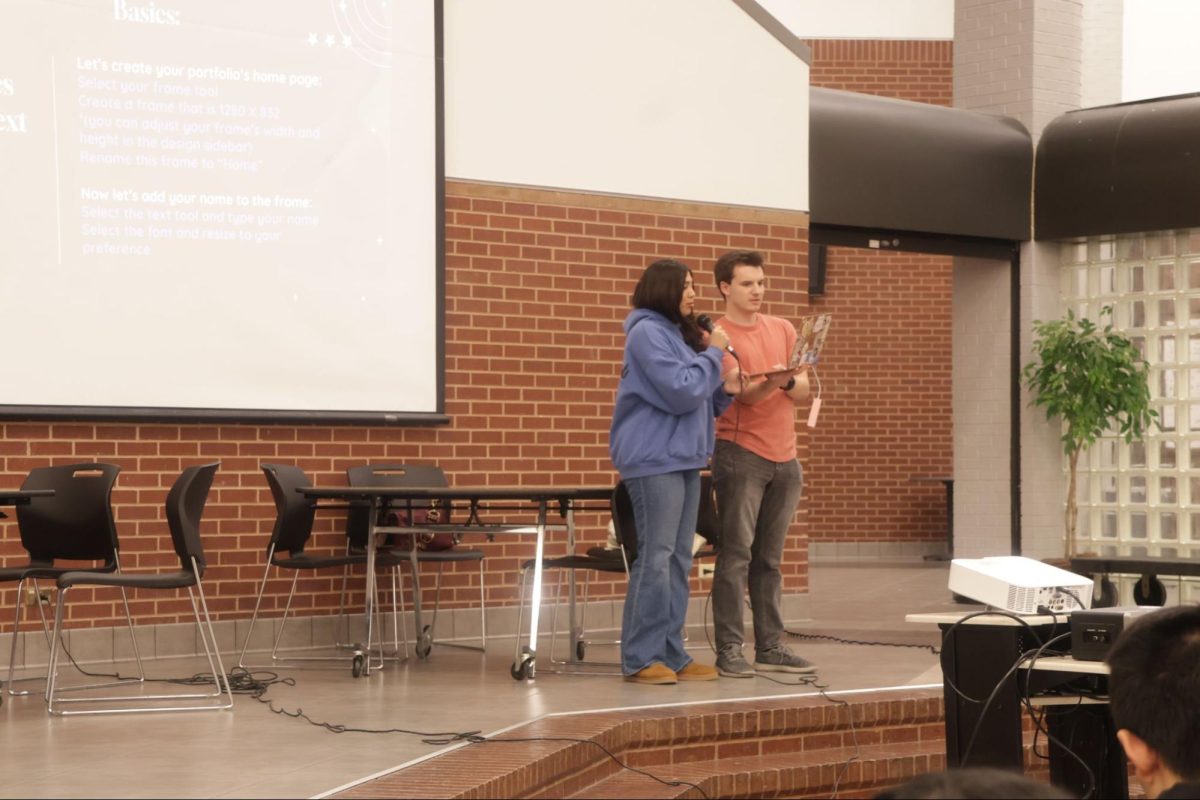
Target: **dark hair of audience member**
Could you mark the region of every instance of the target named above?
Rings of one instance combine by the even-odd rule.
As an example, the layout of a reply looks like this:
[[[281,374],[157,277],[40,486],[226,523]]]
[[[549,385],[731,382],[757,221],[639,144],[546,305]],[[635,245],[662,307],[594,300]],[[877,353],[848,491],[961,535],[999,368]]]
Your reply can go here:
[[[686,279],[693,272],[686,265],[673,259],[661,259],[649,264],[635,287],[630,304],[635,308],[654,310],[677,324],[686,343],[696,352],[702,352],[705,348],[701,331],[692,317],[684,317],[680,311]]]
[[[1185,605],[1163,609],[1139,619],[1120,635],[1106,659],[1110,669],[1109,688],[1111,714],[1117,729],[1127,729],[1155,750],[1164,764],[1185,781],[1200,781],[1200,606]]]
[[[1020,773],[989,767],[967,767],[916,776],[905,783],[874,795],[879,800],[948,800],[958,798],[985,800],[1022,799],[1070,800],[1073,796],[1058,787],[1032,779]]]

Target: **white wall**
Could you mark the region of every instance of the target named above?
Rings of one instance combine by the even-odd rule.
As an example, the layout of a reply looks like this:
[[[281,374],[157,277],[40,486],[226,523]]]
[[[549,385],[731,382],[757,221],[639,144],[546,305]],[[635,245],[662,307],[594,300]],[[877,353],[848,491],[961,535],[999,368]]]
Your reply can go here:
[[[802,211],[808,211],[808,65],[730,0],[504,0],[445,0],[446,174],[448,178]]]

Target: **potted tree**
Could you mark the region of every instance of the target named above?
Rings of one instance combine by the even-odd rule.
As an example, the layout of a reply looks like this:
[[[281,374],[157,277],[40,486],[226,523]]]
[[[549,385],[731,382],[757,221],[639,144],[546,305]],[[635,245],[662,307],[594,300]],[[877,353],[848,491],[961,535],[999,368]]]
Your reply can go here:
[[[1045,409],[1047,419],[1061,418],[1063,426],[1061,439],[1068,462],[1068,481],[1065,515],[1065,554],[1068,559],[1076,554],[1077,507],[1076,494],[1077,467],[1080,454],[1106,431],[1115,430],[1128,443],[1141,438],[1159,416],[1150,406],[1149,367],[1130,340],[1112,331],[1112,306],[1105,306],[1100,315],[1109,317],[1109,323],[1102,329],[1087,318],[1077,318],[1069,309],[1065,318],[1046,322],[1034,321],[1034,360],[1025,366],[1022,373],[1023,381],[1033,394],[1032,403]]]

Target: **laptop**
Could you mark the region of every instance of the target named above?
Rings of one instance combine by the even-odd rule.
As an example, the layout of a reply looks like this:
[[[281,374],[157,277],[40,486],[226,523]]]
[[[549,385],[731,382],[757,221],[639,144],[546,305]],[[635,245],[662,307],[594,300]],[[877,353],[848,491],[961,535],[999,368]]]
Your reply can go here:
[[[770,376],[794,371],[804,366],[815,366],[819,361],[820,353],[824,345],[831,322],[832,313],[823,313],[802,317],[797,327],[797,339],[786,369],[752,373],[749,377]]]

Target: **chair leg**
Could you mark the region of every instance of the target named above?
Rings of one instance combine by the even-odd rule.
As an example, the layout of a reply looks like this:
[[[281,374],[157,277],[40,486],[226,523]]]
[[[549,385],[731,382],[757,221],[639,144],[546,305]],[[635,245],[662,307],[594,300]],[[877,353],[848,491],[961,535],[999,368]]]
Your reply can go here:
[[[586,647],[586,616],[589,599],[591,570],[586,570],[584,577],[583,594],[579,617],[579,626],[577,631],[572,631],[572,646],[574,650],[574,658],[579,661],[583,660]]]
[[[528,578],[529,567],[521,570],[518,583],[518,616],[516,629],[513,664],[514,668],[523,663],[522,640],[522,635],[525,628],[524,623],[525,597],[526,585]]]
[[[433,623],[425,625],[419,630],[414,625],[414,649],[418,657],[422,659],[427,658],[432,648],[432,640],[431,633],[436,622],[436,604],[435,606]],[[411,592],[414,597],[414,607],[421,598],[421,586],[419,566],[414,561],[406,559],[412,581],[412,587]]]
[[[586,617],[588,600],[590,595],[590,586],[592,571],[585,573],[583,599],[580,614],[578,635],[574,643],[576,663],[601,666],[612,666],[611,662],[593,661],[587,661],[586,654],[589,647],[594,644],[610,646],[619,646],[621,642],[619,638],[610,640],[591,640],[587,639]]]
[[[60,714],[60,711],[54,711],[54,705],[55,691],[58,687],[59,673],[59,652],[62,648],[62,618],[66,609],[67,593],[71,587],[59,589],[59,596],[54,608],[54,636],[50,637],[50,652],[49,659],[46,664],[46,710],[51,714]]]
[[[55,691],[57,679],[58,655],[64,612],[64,604],[69,587],[59,590],[57,599],[54,628],[55,634],[52,638],[48,660],[45,692],[44,696],[48,712],[52,714],[56,713],[54,707]]]
[[[481,638],[479,646],[445,641],[435,642],[434,635],[436,631],[436,625],[441,594],[440,594],[442,571],[444,567],[444,562],[439,562],[435,586],[434,610],[431,624],[427,627],[428,635],[428,641],[430,646],[435,643],[441,646],[452,647],[480,652],[485,652],[486,644],[486,625],[481,616]],[[480,564],[481,594],[481,615],[485,612],[482,605],[483,596],[482,581],[483,575],[481,559]]]
[[[402,577],[400,566],[391,569],[392,617],[393,638],[392,643],[393,650],[389,654],[385,647],[385,626],[377,580],[375,591],[374,615],[375,625],[379,632],[378,655],[378,662],[372,662],[371,669],[382,669],[386,660],[400,663],[408,660],[408,643],[407,624],[403,617]],[[404,633],[403,646],[401,646],[400,631],[402,627]],[[340,643],[335,643],[335,647],[345,647]]]
[[[410,645],[407,626],[407,611],[404,601],[403,572],[402,568],[398,564],[393,571],[393,587],[394,594],[393,599],[394,605],[398,605],[400,616],[400,623],[403,634],[403,649],[404,655],[401,661],[406,661],[408,657],[409,643]]]
[[[484,566],[483,559],[479,559],[479,566],[480,604],[480,648],[481,652],[486,652],[487,637],[486,608],[484,577]]]
[[[267,581],[271,568],[271,560],[273,556],[274,548],[273,544],[268,553],[267,562],[252,615],[238,660],[238,667],[242,669],[247,669],[245,662],[245,657],[252,635],[254,627],[256,623]]]
[[[430,644],[433,643],[436,630],[437,619],[440,605],[442,575],[444,568],[444,563],[439,563],[435,579],[434,605],[432,618],[428,628],[428,632]]]
[[[273,663],[279,660],[277,653],[278,648],[281,641],[286,624],[299,576],[299,571],[296,571],[290,588],[289,593],[283,614],[279,624],[279,628],[275,637],[271,653],[271,657]]]
[[[272,666],[279,666],[281,661],[294,668],[302,668],[302,662],[339,662],[350,656],[317,656],[285,655],[278,652],[281,645],[285,627],[290,615],[290,609],[297,589],[300,572],[295,571],[285,607],[272,643],[271,654]],[[397,601],[403,610],[402,583],[398,569],[392,575],[393,613],[399,620],[393,620],[393,642],[396,652],[389,656],[382,649],[387,645],[380,636],[380,646],[383,658],[396,661],[405,661],[407,657],[407,626],[402,614],[397,614]],[[271,561],[274,553],[273,549],[268,552],[267,561],[251,618],[237,662],[239,668],[249,670],[253,666],[246,663],[246,656],[255,626],[259,616],[267,582],[272,568]],[[350,639],[350,615],[346,613],[346,586],[348,567],[343,572],[343,591],[341,596],[339,614],[334,623],[333,648],[341,650],[352,649],[357,645],[340,641],[339,632],[344,628],[346,639]],[[383,608],[377,597],[375,619],[378,630],[383,631]],[[400,641],[397,624],[404,624],[404,648],[401,654]],[[372,652],[376,649],[372,642]],[[372,668],[377,666],[373,661]]]
[[[10,696],[16,696],[28,694],[30,692],[17,692],[12,689],[15,679],[15,657],[17,642],[20,635],[19,629],[22,613],[22,599],[25,579],[21,579],[17,585],[17,598],[14,610],[14,620],[9,662],[8,677],[6,684],[6,690]]]
[[[232,707],[233,699],[229,678],[224,668],[214,630],[204,594],[198,580],[194,592],[192,587],[188,587],[188,593],[193,609],[201,639],[214,681],[215,692],[213,696],[227,695],[227,703],[219,707],[226,708]],[[197,568],[193,558],[193,571]],[[197,595],[199,599],[199,607],[197,603]],[[203,620],[200,613],[203,612]]]
[[[229,677],[225,672],[209,609],[202,587],[198,581],[192,586],[186,587],[193,614],[210,668],[214,691],[209,693],[188,692],[168,694],[140,694],[112,696],[91,696],[66,699],[59,697],[60,693],[68,690],[59,686],[58,679],[60,656],[63,647],[59,633],[62,629],[67,594],[70,587],[60,588],[55,616],[55,628],[47,677],[46,700],[48,713],[56,716],[75,715],[91,715],[138,712],[171,712],[224,710],[233,708],[233,699]],[[84,710],[68,711],[61,707],[67,704],[84,704]],[[86,704],[101,703],[105,706],[87,708]],[[198,574],[198,567],[193,559],[192,572]],[[79,688],[100,688],[94,687],[71,687],[72,691]]]
[[[122,602],[126,613],[127,626],[130,638],[138,673],[136,680],[143,683],[145,680],[145,673],[143,663],[141,658],[134,627],[132,623],[132,618],[125,587],[121,587]]]
[[[348,564],[343,567],[342,585],[339,600],[339,615],[335,625],[335,647],[353,647],[350,634],[350,622],[346,610],[346,601],[348,581],[350,568]],[[337,632],[344,626],[345,636],[344,641],[338,637],[341,635]],[[349,543],[346,548],[349,549]]]
[[[138,672],[137,680],[140,682],[145,682],[145,674],[143,664],[140,655],[140,651],[132,622],[132,617],[127,596],[126,587],[120,587],[123,605],[126,615],[127,626]],[[114,558],[116,565],[116,570],[119,574],[121,570],[119,555],[114,554]]]
[[[373,619],[368,618],[368,639],[365,645],[366,650],[365,655],[369,663],[369,670],[382,669],[386,658],[385,645],[385,629],[379,595],[378,584],[378,571],[376,571],[376,583],[368,587],[368,591],[372,592],[374,601],[371,605],[371,612],[373,612]],[[377,649],[377,661],[371,661],[371,649]],[[378,636],[378,643],[372,642],[373,634]],[[368,613],[364,607],[364,614]]]
[[[392,659],[397,662],[406,661],[408,657],[407,648],[407,631],[406,624],[401,617],[402,599],[400,595],[400,587],[398,583],[399,567],[391,569],[392,598],[393,655]],[[404,649],[401,649],[399,631],[403,624],[405,631]]]
[[[120,587],[126,613],[127,625],[131,637],[138,673],[137,677],[125,677],[117,675],[115,681],[74,686],[59,689],[59,691],[76,691],[122,685],[133,683],[144,683],[145,679],[144,671],[132,624],[132,618],[124,587]],[[31,578],[30,583],[38,600],[38,610],[49,653],[56,644],[65,651],[57,623],[52,633],[41,597],[41,592],[36,580]],[[13,682],[30,681],[39,681],[48,682],[48,677],[36,676],[19,679],[14,678],[15,651],[18,633],[17,629],[20,617],[20,603],[18,599],[10,657],[8,693],[12,696],[25,696],[35,693],[31,690],[25,691],[13,691],[12,686]],[[20,598],[24,580],[18,584],[18,598]],[[77,663],[76,668],[83,672]]]
[[[25,585],[27,579],[22,579],[18,582],[17,591],[17,600],[14,611],[13,635],[10,650],[10,658],[6,690],[10,696],[26,696],[34,693],[33,690],[17,691],[13,689],[14,683],[32,681],[45,681],[44,676],[35,676],[17,679],[15,675],[15,657],[17,642],[20,635],[19,628],[22,615],[22,606],[21,599]],[[36,579],[29,578],[37,603],[39,615],[48,650],[51,642],[51,635],[48,620],[41,599],[41,594]]]
[[[552,617],[551,618],[551,632],[550,643],[548,651],[548,658],[551,663],[559,663],[555,659],[559,611],[562,603],[563,577],[565,570],[559,570],[557,576],[555,597]]]

